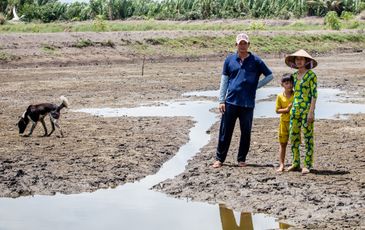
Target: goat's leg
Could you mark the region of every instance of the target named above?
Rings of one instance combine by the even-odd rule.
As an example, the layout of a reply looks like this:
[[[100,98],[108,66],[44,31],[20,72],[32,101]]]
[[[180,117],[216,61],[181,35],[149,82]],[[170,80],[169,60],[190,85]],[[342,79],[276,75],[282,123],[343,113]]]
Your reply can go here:
[[[62,138],[63,137],[64,137],[63,131],[62,130],[60,126],[57,122],[57,121],[56,119],[55,125],[59,130]]]
[[[32,126],[29,133],[27,134],[29,135],[24,135],[27,137],[31,136],[33,131],[35,128],[37,124],[37,122],[33,122]]]
[[[55,124],[53,124],[57,121],[51,117],[50,116],[50,120],[52,129],[50,133],[47,135],[50,136],[55,130]]]
[[[42,123],[45,133],[43,136],[47,136],[48,134],[47,128],[45,122],[43,118],[42,117],[41,122]]]

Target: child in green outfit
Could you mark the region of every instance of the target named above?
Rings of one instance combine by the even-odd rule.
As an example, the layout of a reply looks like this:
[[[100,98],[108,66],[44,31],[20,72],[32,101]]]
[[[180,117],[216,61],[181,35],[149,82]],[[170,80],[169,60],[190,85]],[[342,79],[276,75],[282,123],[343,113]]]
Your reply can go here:
[[[284,89],[284,91],[278,94],[276,100],[276,113],[280,114],[279,137],[280,148],[279,151],[279,159],[280,165],[276,172],[284,172],[284,167],[286,151],[287,146],[289,137],[290,109],[291,111],[292,104],[294,97],[293,84],[294,80],[292,74],[284,74],[281,79],[281,85]]]
[[[314,116],[315,106],[318,94],[317,91],[317,75],[311,70],[317,66],[317,61],[312,58],[305,50],[300,50],[286,57],[285,62],[289,67],[299,69],[293,74],[294,82],[294,99],[290,115],[290,138],[293,160],[292,164],[288,169],[288,171],[295,171],[300,169],[300,154],[299,150],[300,140],[300,133],[303,131],[306,151],[304,162],[304,166],[302,169],[302,174],[307,174],[313,166],[313,161],[314,143],[313,139],[314,131]]]

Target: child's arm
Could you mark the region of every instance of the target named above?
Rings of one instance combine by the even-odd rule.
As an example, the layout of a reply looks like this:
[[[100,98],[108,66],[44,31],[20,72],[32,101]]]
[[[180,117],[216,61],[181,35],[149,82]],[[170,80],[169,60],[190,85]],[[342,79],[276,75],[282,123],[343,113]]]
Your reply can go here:
[[[288,113],[289,113],[292,106],[291,102],[287,108],[277,108],[276,111],[277,114]]]
[[[281,102],[280,97],[281,96],[277,95],[276,102],[276,108],[275,110],[277,114],[289,113],[292,106],[292,104],[291,102],[287,108],[283,108]]]

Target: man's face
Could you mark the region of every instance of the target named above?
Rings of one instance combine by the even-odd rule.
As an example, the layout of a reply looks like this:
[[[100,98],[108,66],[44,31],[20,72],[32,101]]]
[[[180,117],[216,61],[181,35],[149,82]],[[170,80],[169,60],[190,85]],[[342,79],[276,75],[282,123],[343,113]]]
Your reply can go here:
[[[249,47],[250,43],[245,42],[247,41],[242,40],[241,42],[240,40],[240,43],[236,45],[237,47],[238,52],[242,53],[247,52]]]

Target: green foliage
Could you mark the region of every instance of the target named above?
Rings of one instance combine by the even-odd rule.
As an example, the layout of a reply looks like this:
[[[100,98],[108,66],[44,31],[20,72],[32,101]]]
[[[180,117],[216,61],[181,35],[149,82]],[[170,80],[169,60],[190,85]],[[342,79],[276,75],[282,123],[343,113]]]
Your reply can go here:
[[[94,31],[103,32],[101,31],[106,31],[108,27],[107,24],[102,15],[97,15],[94,20],[93,23],[93,27]]]
[[[104,9],[104,5],[102,0],[90,0],[89,5],[91,13],[92,18],[93,18],[98,15],[103,15]]]
[[[354,14],[352,13],[347,11],[343,11],[341,14],[340,18],[347,21],[354,19]]]
[[[109,40],[99,43],[102,45],[100,46],[112,47],[110,48],[115,48],[115,43],[113,41]]]
[[[265,30],[265,23],[264,23],[260,21],[256,22],[254,21],[253,23],[252,21],[249,27],[249,30]]]
[[[59,49],[61,48],[56,46],[55,46],[51,44],[42,44],[42,50],[47,53],[52,54],[53,54]]]
[[[58,20],[63,19],[62,17],[64,13],[66,10],[66,4],[63,4],[59,2],[51,2],[44,5],[42,5],[39,9],[40,18],[42,21],[43,22],[47,23]]]
[[[365,10],[365,1],[362,1],[359,3],[358,10],[357,12],[361,12]]]
[[[47,44],[42,44],[42,46],[43,50],[48,51],[54,51],[56,48],[54,46]]]
[[[283,53],[291,53],[299,49],[304,49],[310,52],[320,52],[318,53],[329,52],[335,50],[340,50],[347,47],[356,47],[360,49],[365,49],[365,36],[362,34],[347,34],[337,33],[313,35],[289,35],[284,33],[281,35],[272,36],[258,35],[253,35],[250,37],[251,43],[251,50],[258,53],[268,53],[272,54]],[[149,39],[145,39],[143,43],[129,43],[130,46],[134,48],[137,53],[147,54],[182,55],[193,55],[198,53],[201,55],[223,53],[227,52],[227,47],[230,47],[230,52],[234,52],[235,35],[231,35],[229,36],[219,37],[201,36],[173,38],[165,38],[165,37]]]
[[[79,21],[82,20],[82,21],[91,19],[91,9],[87,3],[83,2],[74,2],[70,4],[69,4],[64,14],[64,18],[67,20],[71,20],[75,21],[75,20]]]
[[[133,1],[129,0],[114,0],[110,3],[109,8],[111,9],[111,13],[112,19],[125,19],[133,16],[134,10]]]
[[[22,13],[24,16],[23,20],[30,22],[32,20],[40,19],[40,9],[37,5],[33,4],[28,4],[28,3],[24,5],[23,4]]]
[[[3,52],[0,52],[0,61],[7,61],[9,59],[9,55]]]
[[[331,29],[336,30],[340,30],[341,28],[341,24],[340,19],[335,11],[331,11],[327,13],[324,19],[324,21],[325,25],[329,27]]]
[[[5,19],[4,15],[2,14],[4,13],[0,13],[0,25],[4,25],[6,20]]]
[[[219,22],[215,21],[210,23],[205,21],[192,21],[188,23],[184,22],[151,20],[142,20],[138,21],[134,20],[132,21],[127,20],[123,21],[105,21],[107,24],[107,31],[137,31],[170,30],[211,31],[220,31],[224,30],[237,31],[246,31],[250,29],[250,25],[246,21],[242,21],[239,23],[228,23],[223,21]],[[75,23],[55,22],[45,24],[40,22],[33,21],[32,23],[21,23],[13,24],[7,23],[4,25],[0,26],[0,33],[9,32],[62,32],[66,31],[79,32],[85,32],[96,31],[93,25],[95,21],[79,22]],[[319,30],[326,29],[326,26],[322,24],[313,24],[309,21],[305,20],[300,20],[284,25],[279,24],[275,25],[265,24],[265,30],[288,31],[296,31]],[[355,28],[359,30],[365,30],[365,21],[361,20],[342,21],[342,28],[348,29]]]
[[[365,4],[364,0],[91,0],[88,2],[79,2],[75,1],[69,4],[61,3],[57,0],[0,0],[0,12],[4,12],[5,17],[10,18],[12,6],[16,5],[19,10],[19,15],[25,15],[28,21],[40,19],[44,22],[51,22],[57,20],[86,20],[93,19],[98,15],[102,15],[106,19],[111,20],[132,18],[153,19],[188,20],[226,18],[272,18],[289,19],[293,17],[312,16],[319,16],[324,17],[329,11],[335,11],[339,16],[343,12],[349,12],[356,14],[365,8]],[[344,19],[348,17],[344,15]]]
[[[94,42],[93,42],[89,39],[79,39],[76,43],[72,45],[72,47],[81,48],[89,47],[90,46],[94,46]]]
[[[355,20],[353,21],[351,21],[343,26],[345,26],[345,28],[350,29],[358,29],[360,26],[360,22]]]
[[[145,39],[146,43],[153,45],[161,45],[167,43],[168,39],[166,38],[148,38],[150,39]]]
[[[16,59],[16,56],[9,54],[5,52],[0,52],[0,62],[6,62]]]

